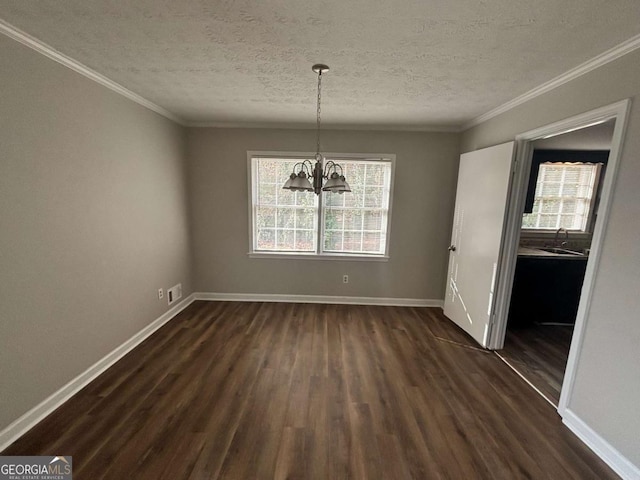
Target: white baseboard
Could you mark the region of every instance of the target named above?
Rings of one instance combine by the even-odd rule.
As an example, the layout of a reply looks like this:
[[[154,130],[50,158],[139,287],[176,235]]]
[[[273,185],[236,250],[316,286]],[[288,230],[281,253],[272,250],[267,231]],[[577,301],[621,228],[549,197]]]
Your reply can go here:
[[[626,480],[640,480],[640,468],[631,462],[589,426],[573,412],[569,409],[565,408],[562,413],[563,423],[581,440],[622,478]]]
[[[138,345],[188,306],[195,300],[195,296],[192,294],[173,307],[90,367],[12,423],[0,432],[0,452],[6,448],[70,398]]]
[[[223,301],[254,302],[270,302],[303,303],[343,304],[360,305],[400,306],[419,307],[443,307],[444,300],[438,299],[421,299],[399,298],[371,297],[336,296],[314,295],[263,294],[239,293],[221,293],[199,292],[194,294],[196,300]]]

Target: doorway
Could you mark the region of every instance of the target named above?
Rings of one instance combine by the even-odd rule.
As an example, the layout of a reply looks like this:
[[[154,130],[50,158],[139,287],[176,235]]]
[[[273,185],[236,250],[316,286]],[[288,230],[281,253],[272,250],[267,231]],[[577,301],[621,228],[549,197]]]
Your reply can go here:
[[[514,357],[506,362],[563,414],[570,398],[585,327],[612,195],[625,125],[630,102],[626,100],[522,134],[516,138],[517,148],[514,177],[509,200],[498,285],[496,291],[496,320],[489,344],[502,357],[509,356],[510,345],[520,343],[519,358]],[[572,282],[574,301],[560,301],[560,307],[550,307],[545,316],[538,304],[529,299],[529,310],[533,312],[534,323],[550,324],[542,327],[558,327],[555,332],[545,328],[537,338],[534,329],[522,339],[512,332],[509,336],[509,325],[518,314],[525,324],[532,318],[522,318],[516,297],[512,306],[512,298],[522,292],[523,276],[518,274],[518,260],[523,257],[523,248],[547,249],[550,255],[574,255],[573,262],[583,262],[582,273],[578,273],[579,282],[564,280],[553,285],[553,274],[541,277],[536,289],[539,298],[545,297],[545,287],[550,287],[549,295],[557,293]],[[543,188],[547,178],[558,174],[553,165],[546,166],[540,179],[540,166],[544,163],[566,163],[601,164],[589,173],[597,177],[592,198],[581,198],[582,206],[578,216],[572,205],[566,212],[562,209],[543,209],[539,200],[535,211],[525,214],[530,182],[534,186],[533,195],[535,201],[537,187]],[[597,131],[609,131],[609,148],[598,148],[607,152],[605,161],[581,162],[572,161],[554,162],[534,160],[537,150],[561,150],[557,146],[566,141],[565,150],[579,150],[569,147],[569,141],[580,138],[594,140]],[[523,234],[522,226],[534,226],[556,227],[551,237],[548,231]],[[567,220],[568,229],[558,217],[555,224],[545,216],[553,213],[560,216],[572,214],[574,223]],[[523,367],[522,351],[533,357],[537,357],[538,365]],[[548,360],[551,355],[559,359],[544,372],[540,364]],[[531,379],[533,370],[546,379],[546,385],[536,386],[540,379]],[[539,354],[535,355],[536,348],[526,344],[537,344]],[[534,182],[532,172],[538,173]],[[549,394],[549,383],[554,393]],[[501,351],[506,345],[508,352]],[[575,263],[574,270],[580,270]],[[555,340],[558,346],[551,346]],[[589,211],[585,213],[585,204]]]
[[[615,118],[598,124],[532,142],[533,151],[519,241],[504,347],[498,354],[512,368],[535,388],[546,400],[557,408],[575,324],[580,297],[598,213],[615,124]]]

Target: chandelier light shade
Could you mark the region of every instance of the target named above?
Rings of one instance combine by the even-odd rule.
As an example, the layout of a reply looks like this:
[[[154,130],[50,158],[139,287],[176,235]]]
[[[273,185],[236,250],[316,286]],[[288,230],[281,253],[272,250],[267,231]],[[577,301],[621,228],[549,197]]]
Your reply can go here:
[[[347,192],[351,192],[350,187],[345,178],[342,167],[338,164],[330,160],[325,163],[325,158],[320,152],[321,101],[321,86],[322,74],[328,71],[329,67],[323,64],[314,64],[311,69],[318,74],[317,101],[317,115],[316,146],[315,165],[309,160],[305,160],[294,165],[293,170],[283,186],[283,189],[294,191],[313,191],[317,196],[323,191],[333,192],[341,194]]]

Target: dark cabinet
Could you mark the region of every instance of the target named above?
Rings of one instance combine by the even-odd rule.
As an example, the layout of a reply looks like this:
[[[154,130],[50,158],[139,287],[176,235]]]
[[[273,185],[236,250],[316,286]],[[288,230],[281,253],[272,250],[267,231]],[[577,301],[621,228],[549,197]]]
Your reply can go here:
[[[547,257],[528,257],[518,257],[515,274],[508,321],[510,326],[522,326],[533,323],[552,322],[574,324],[576,316],[588,257],[579,258]]]

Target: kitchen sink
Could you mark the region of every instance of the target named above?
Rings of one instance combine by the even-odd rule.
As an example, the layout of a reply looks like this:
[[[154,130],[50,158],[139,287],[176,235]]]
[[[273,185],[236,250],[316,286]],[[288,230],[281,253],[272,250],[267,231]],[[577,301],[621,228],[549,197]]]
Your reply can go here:
[[[538,250],[541,250],[546,252],[559,254],[563,255],[567,255],[584,256],[584,254],[576,251],[558,247],[538,247]]]

